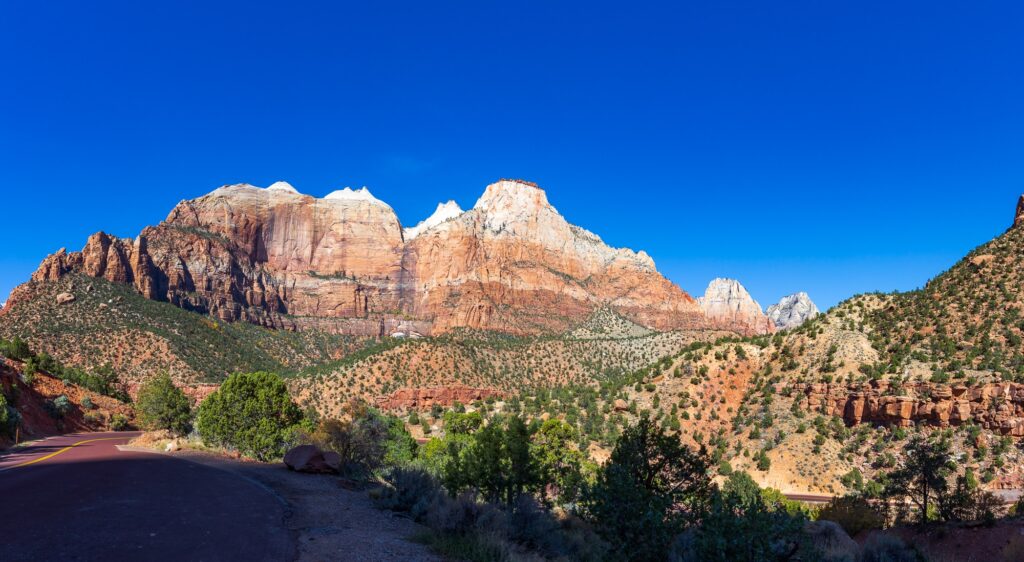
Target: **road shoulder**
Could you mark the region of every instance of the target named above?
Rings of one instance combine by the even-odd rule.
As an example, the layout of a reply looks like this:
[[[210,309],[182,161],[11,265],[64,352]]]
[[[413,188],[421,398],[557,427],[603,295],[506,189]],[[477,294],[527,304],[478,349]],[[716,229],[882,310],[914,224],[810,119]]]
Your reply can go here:
[[[346,489],[338,477],[297,473],[287,470],[281,463],[264,463],[233,459],[206,452],[187,450],[168,453],[146,448],[122,446],[124,450],[141,451],[168,456],[231,472],[268,490],[286,505],[284,524],[293,537],[298,553],[298,560],[318,560],[341,559],[357,561],[442,561],[426,547],[409,539],[424,528],[407,518],[376,508],[366,492]]]

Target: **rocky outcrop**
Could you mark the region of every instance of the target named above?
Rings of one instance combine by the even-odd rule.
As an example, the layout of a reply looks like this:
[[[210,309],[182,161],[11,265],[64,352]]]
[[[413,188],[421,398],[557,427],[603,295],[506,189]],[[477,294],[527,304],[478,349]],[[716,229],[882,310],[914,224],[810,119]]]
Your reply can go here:
[[[804,291],[783,297],[777,304],[770,305],[765,313],[778,330],[782,330],[794,328],[802,324],[820,313],[817,307]]]
[[[485,400],[492,397],[501,397],[505,394],[493,388],[476,388],[464,386],[452,386],[448,387],[422,388],[401,388],[386,396],[377,398],[377,405],[383,409],[392,410],[423,410],[431,408],[435,404],[445,407],[450,407],[457,402],[464,404],[469,404],[479,400]]]
[[[419,233],[434,227],[446,221],[461,215],[463,211],[455,201],[450,200],[446,203],[439,203],[433,214],[416,225],[416,226],[403,229],[403,235],[406,241],[416,237]]]
[[[969,422],[1007,435],[1024,436],[1024,383],[991,383],[976,386],[914,383],[895,388],[886,381],[874,381],[864,384],[808,384],[805,389],[808,410],[842,418],[850,425],[869,423],[905,427],[920,423],[942,427],[954,426]]]
[[[764,313],[759,305],[738,281],[730,279],[716,278],[710,282],[703,297],[697,299],[700,307],[708,318],[722,328],[748,335],[770,333],[775,331],[775,325]]]
[[[55,280],[74,272],[133,286],[141,295],[228,321],[242,320],[274,328],[317,328],[335,332],[377,336],[398,332],[431,335],[462,326],[524,334],[565,330],[604,306],[643,326],[659,329],[707,328],[714,325],[690,296],[658,273],[652,260],[643,252],[611,248],[592,233],[568,223],[547,200],[545,192],[529,182],[503,180],[489,186],[471,211],[462,212],[455,203],[442,204],[431,218],[405,232],[392,208],[365,190],[341,189],[321,199],[302,194],[283,181],[264,189],[246,184],[224,186],[205,196],[178,204],[162,224],[144,229],[134,241],[95,233],[80,253],[61,250],[45,259],[32,278],[36,281]]]
[[[332,451],[322,451],[314,445],[300,445],[288,450],[283,459],[284,464],[291,470],[307,473],[322,474],[336,473],[340,471],[341,465],[340,455]]]

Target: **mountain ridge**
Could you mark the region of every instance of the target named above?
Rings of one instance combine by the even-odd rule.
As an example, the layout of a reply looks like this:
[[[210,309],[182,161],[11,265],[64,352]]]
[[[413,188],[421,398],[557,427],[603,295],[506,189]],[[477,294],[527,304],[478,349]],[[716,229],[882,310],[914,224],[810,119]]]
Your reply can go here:
[[[147,227],[134,239],[119,239],[100,232],[91,236],[81,252],[60,251],[47,257],[32,277],[33,281],[58,280],[74,271],[131,286],[147,299],[163,301],[225,321],[245,321],[272,328],[301,329],[313,327],[342,334],[381,336],[396,332],[441,333],[461,327],[527,334],[565,331],[600,307],[608,307],[636,323],[655,330],[728,328],[745,334],[772,331],[771,324],[724,322],[705,314],[690,295],[660,274],[646,252],[608,246],[594,233],[565,221],[536,184],[519,180],[502,180],[488,186],[471,210],[463,211],[452,202],[440,205],[434,215],[413,229],[404,229],[393,209],[364,188],[338,190],[320,199],[302,194],[285,181],[265,189],[246,184],[225,185],[204,196],[178,203],[161,224]]]

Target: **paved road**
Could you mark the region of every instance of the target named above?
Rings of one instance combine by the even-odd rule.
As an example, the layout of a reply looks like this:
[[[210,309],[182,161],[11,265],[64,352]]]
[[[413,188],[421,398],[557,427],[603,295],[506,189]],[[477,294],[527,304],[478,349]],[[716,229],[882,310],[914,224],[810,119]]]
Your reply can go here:
[[[257,484],[226,471],[159,454],[118,450],[116,445],[126,443],[136,433],[124,432],[60,436],[41,441],[0,460],[0,560],[276,560],[292,560],[296,547],[282,523],[285,506],[279,498]]]

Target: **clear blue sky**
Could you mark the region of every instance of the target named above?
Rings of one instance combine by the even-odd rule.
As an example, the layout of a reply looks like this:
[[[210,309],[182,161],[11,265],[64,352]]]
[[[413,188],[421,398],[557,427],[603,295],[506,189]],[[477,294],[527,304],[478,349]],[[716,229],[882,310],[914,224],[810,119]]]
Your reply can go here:
[[[469,208],[487,183],[504,176],[535,180],[567,219],[597,233],[613,245],[648,250],[666,275],[695,294],[714,276],[738,277],[765,307],[790,291],[805,290],[825,308],[856,292],[914,288],[1008,226],[1024,182],[1024,4],[1018,2],[840,1],[640,3],[496,2],[223,3],[199,2],[11,2],[0,7],[0,209],[0,296],[28,278],[42,257],[63,246],[78,250],[95,230],[128,237],[161,220],[179,199],[197,197],[225,183],[289,181],[305,194],[322,195],[341,186],[366,186],[396,209],[403,223],[416,223],[449,197]]]

